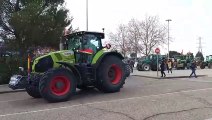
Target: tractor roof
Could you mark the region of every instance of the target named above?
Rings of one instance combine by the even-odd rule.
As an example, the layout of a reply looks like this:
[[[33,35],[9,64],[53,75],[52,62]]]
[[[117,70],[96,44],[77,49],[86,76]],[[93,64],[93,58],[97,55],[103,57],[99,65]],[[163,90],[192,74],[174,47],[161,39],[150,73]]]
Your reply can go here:
[[[75,32],[67,35],[65,36],[72,36],[79,35],[88,34],[92,34],[97,35],[101,37],[101,39],[104,39],[105,35],[104,37],[104,33],[98,32],[84,31],[77,31],[79,32]]]

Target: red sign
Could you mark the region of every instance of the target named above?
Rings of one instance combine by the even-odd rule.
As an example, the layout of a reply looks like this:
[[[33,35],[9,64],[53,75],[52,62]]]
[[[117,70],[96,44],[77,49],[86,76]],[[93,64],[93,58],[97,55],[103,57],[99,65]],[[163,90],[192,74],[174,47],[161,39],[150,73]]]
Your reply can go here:
[[[160,49],[158,48],[156,48],[155,51],[155,53],[159,54],[160,53]]]

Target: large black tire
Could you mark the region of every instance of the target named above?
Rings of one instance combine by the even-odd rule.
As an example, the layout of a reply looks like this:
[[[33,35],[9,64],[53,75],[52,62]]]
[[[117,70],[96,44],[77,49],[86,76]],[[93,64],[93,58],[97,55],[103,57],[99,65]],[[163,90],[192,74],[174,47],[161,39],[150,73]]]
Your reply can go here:
[[[119,92],[120,90],[123,86],[125,82],[126,77],[125,73],[125,69],[124,64],[121,59],[116,56],[110,55],[111,56],[106,56],[106,57],[101,63],[98,67],[97,72],[97,80],[95,86],[97,88],[101,91],[107,93]]]
[[[184,66],[180,69],[185,70],[185,66]]]
[[[144,71],[149,71],[151,69],[149,64],[144,64],[143,63],[142,68]]]
[[[157,71],[157,64],[155,65],[156,64],[151,64],[150,67],[152,71]]]
[[[70,97],[74,95],[76,91],[76,79],[72,72],[64,68],[59,68],[55,69],[51,69],[46,72],[43,76],[40,81],[39,87],[40,93],[43,98],[49,102],[59,102],[66,101],[70,99]]]
[[[129,64],[125,64],[125,73],[126,77],[129,77],[132,70],[131,71],[131,66]]]
[[[37,86],[29,85],[25,88],[26,90],[26,91],[28,94],[29,95],[34,98],[41,98],[40,92],[39,91],[39,87]]]
[[[144,70],[142,69],[142,65],[140,64],[137,65],[137,70],[140,71]]]
[[[25,89],[28,94],[29,95],[34,98],[41,98],[41,96],[39,90],[39,84],[40,76],[38,75],[33,75],[35,76],[31,76],[30,82],[31,81],[28,85],[27,83],[27,87]]]
[[[200,63],[200,68],[203,69],[205,69],[205,65],[202,63],[201,65]]]
[[[212,69],[212,63],[209,63],[208,66],[209,69]]]

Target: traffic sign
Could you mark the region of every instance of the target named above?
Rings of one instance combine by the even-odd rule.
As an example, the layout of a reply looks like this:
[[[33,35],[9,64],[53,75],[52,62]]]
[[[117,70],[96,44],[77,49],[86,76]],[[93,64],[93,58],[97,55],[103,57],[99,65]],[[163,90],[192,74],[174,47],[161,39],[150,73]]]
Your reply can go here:
[[[156,48],[155,51],[155,53],[159,54],[160,53],[160,49],[158,48]]]

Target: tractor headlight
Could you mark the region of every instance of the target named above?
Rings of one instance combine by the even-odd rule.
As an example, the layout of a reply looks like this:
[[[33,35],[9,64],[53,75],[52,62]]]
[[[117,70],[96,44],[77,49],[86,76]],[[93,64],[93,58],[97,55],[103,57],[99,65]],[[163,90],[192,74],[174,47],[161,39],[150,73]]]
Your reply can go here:
[[[10,79],[9,86],[10,88],[15,89],[20,82],[20,81],[22,78],[22,76],[20,75],[13,75]]]

